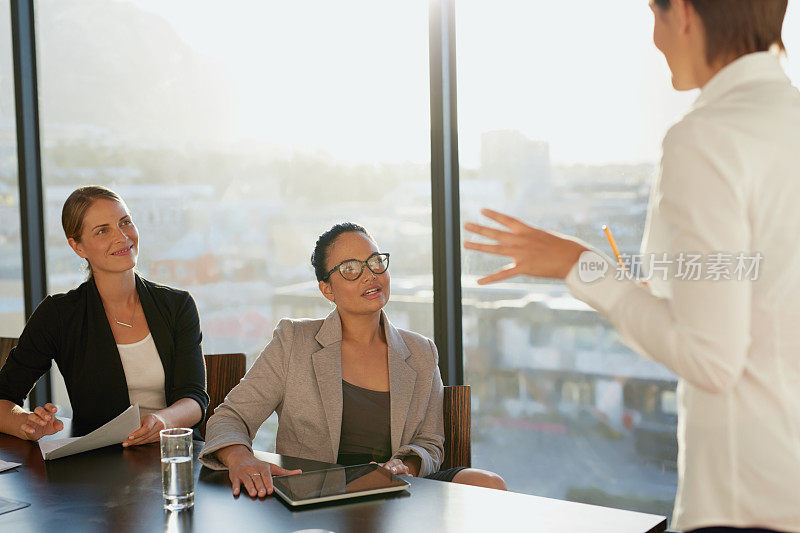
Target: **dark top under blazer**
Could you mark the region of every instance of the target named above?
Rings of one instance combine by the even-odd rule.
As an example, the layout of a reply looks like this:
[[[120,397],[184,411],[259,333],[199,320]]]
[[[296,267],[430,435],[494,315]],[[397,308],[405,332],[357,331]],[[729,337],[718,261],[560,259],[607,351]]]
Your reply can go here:
[[[130,406],[127,384],[120,356],[94,280],[90,279],[71,291],[46,297],[34,312],[0,372],[0,398],[21,405],[37,380],[48,371],[54,359],[64,378],[73,410],[73,435],[83,435],[105,424]],[[201,345],[202,336],[195,302],[188,292],[156,284],[136,275],[136,287],[145,317],[164,368],[166,402],[168,406],[182,398],[191,398],[200,405],[204,415],[209,402],[205,387],[205,368]]]

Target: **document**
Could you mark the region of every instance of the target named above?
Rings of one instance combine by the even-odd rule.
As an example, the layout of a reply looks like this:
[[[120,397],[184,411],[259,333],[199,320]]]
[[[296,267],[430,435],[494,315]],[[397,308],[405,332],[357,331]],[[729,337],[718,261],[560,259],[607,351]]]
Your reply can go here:
[[[39,442],[41,452],[44,460],[55,459],[123,442],[132,432],[140,427],[140,416],[138,404],[134,404],[118,416],[99,428],[84,436],[49,440]]]
[[[3,471],[12,469],[18,466],[21,466],[21,463],[16,463],[0,460],[0,472],[4,472]]]

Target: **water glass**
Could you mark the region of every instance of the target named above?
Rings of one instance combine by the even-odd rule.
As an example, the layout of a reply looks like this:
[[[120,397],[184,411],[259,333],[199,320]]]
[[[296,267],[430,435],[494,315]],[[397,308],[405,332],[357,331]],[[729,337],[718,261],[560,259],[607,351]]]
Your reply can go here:
[[[160,431],[161,466],[164,509],[172,511],[190,508],[194,502],[193,455],[193,433],[191,429],[183,428],[173,428]]]

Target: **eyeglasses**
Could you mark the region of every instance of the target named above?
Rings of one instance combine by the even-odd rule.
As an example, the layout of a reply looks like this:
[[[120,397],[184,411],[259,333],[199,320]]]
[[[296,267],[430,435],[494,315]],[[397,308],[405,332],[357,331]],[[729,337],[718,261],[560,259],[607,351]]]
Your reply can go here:
[[[389,266],[390,253],[381,253],[375,252],[364,261],[353,259],[343,261],[327,272],[325,281],[329,280],[332,273],[338,270],[341,275],[345,280],[354,281],[360,277],[363,271],[365,264],[369,270],[375,274],[381,274],[387,270]]]

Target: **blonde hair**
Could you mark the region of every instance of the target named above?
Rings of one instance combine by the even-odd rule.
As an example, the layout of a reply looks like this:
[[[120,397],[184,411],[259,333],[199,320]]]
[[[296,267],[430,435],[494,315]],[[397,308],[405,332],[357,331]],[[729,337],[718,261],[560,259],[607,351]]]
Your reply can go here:
[[[81,237],[85,215],[87,211],[96,200],[103,199],[110,200],[118,202],[124,206],[124,202],[118,194],[111,190],[105,187],[97,185],[92,185],[79,188],[72,192],[65,202],[62,211],[61,221],[65,236],[79,242]],[[87,261],[86,268],[88,272],[88,278],[92,278],[92,273],[91,264]]]
[[[112,200],[124,205],[122,198],[115,192],[105,187],[97,185],[92,185],[79,188],[72,192],[65,202],[62,211],[61,221],[65,236],[79,242],[82,231],[84,218],[87,211],[96,200],[101,199]]]

